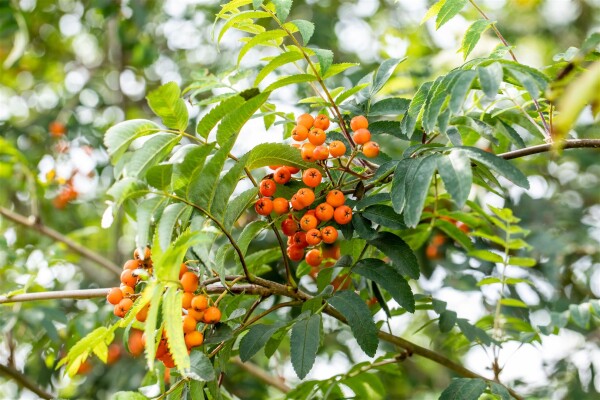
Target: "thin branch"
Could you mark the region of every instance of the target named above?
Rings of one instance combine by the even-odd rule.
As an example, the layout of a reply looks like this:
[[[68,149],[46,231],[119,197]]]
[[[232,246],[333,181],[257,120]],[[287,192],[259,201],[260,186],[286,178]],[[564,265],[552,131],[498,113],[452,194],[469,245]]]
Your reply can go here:
[[[87,289],[75,290],[55,291],[39,292],[18,294],[11,296],[0,296],[0,304],[34,301],[61,299],[88,299],[101,297],[105,297],[110,289],[111,288],[102,288],[98,289]]]
[[[117,275],[121,275],[121,269],[115,264],[103,257],[99,254],[76,242],[57,231],[35,220],[35,218],[29,218],[3,207],[0,207],[0,214],[9,220],[26,227],[34,230],[46,236],[64,244],[74,252],[107,269]]]
[[[554,148],[564,149],[587,148],[600,148],[600,139],[571,139],[563,142],[548,144],[536,145],[500,154],[498,156],[507,160],[514,159],[531,155],[550,151]]]
[[[27,377],[14,368],[0,364],[0,374],[1,374],[13,379],[18,385],[34,393],[38,396],[44,399],[52,399],[56,397],[47,392],[38,386]]]
[[[250,374],[259,379],[265,383],[275,388],[284,393],[288,393],[290,389],[285,383],[283,379],[279,377],[273,376],[269,374],[261,368],[254,364],[250,362],[244,363],[240,358],[236,356],[231,359],[232,362],[240,367]]]

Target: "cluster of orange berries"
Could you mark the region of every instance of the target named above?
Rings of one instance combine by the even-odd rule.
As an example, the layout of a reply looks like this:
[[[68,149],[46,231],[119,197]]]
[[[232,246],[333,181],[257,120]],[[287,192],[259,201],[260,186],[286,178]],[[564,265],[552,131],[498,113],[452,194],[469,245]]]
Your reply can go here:
[[[211,299],[203,294],[196,294],[199,287],[199,279],[197,274],[188,270],[187,264],[181,263],[179,276],[180,284],[183,290],[182,303],[182,321],[185,343],[189,352],[193,348],[202,345],[204,341],[204,334],[196,328],[201,321],[205,326],[218,323],[221,319],[221,311],[214,305],[210,305]],[[135,290],[142,274],[151,275],[153,267],[150,248],[145,248],[143,260],[136,249],[133,259],[125,262],[121,276],[121,286],[110,289],[107,295],[107,301],[114,306],[114,314],[122,319],[131,308],[136,297]],[[168,368],[174,367],[174,362],[168,347],[166,332],[164,330],[156,351],[156,358]],[[136,330],[135,346],[131,346],[130,339],[130,351],[135,355],[140,355],[145,345],[145,334]],[[138,321],[145,323],[150,305],[148,304],[141,309],[135,316]]]

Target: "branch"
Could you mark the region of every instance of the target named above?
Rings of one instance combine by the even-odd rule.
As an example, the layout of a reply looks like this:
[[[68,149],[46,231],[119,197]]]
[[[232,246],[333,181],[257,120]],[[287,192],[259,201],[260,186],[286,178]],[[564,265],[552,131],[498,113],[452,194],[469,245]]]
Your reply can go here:
[[[290,389],[285,383],[282,378],[273,376],[269,374],[261,368],[254,364],[249,362],[244,363],[240,358],[236,356],[231,359],[232,362],[240,367],[250,374],[259,379],[265,383],[279,390],[284,393],[288,393]]]
[[[101,288],[99,289],[88,289],[76,290],[54,291],[40,292],[17,294],[12,296],[8,295],[0,296],[0,304],[15,303],[19,302],[36,301],[58,299],[88,299],[101,297],[105,297],[111,288]]]
[[[550,151],[554,147],[558,146],[558,148],[563,149],[588,148],[600,148],[600,139],[573,139],[571,140],[566,140],[563,142],[557,142],[553,144],[545,144],[528,147],[504,153],[498,155],[498,156],[507,160],[523,157],[531,155]]]
[[[0,374],[4,375],[12,379],[20,386],[27,389],[43,399],[51,399],[55,398],[53,395],[47,392],[38,386],[27,377],[15,369],[11,367],[0,364]]]
[[[17,213],[3,207],[0,207],[0,214],[13,222],[34,230],[46,236],[64,244],[74,252],[107,269],[117,275],[120,275],[121,269],[115,264],[95,252],[76,242],[55,230],[30,217],[29,218]]]

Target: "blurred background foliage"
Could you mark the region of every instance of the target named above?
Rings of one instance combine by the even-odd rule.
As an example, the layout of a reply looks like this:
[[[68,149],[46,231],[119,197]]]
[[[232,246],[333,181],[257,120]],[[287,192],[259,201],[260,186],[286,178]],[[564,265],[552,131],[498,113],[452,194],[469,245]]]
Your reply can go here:
[[[238,34],[228,33],[218,49],[213,38],[213,24],[219,1],[204,0],[132,1],[0,0],[0,161],[0,206],[36,218],[118,264],[128,257],[133,245],[133,229],[127,220],[117,218],[109,229],[100,228],[105,206],[105,190],[112,182],[112,170],[101,144],[105,129],[122,120],[149,116],[145,95],[156,86],[173,80],[184,88],[209,72],[228,77],[228,83],[239,89],[249,87],[243,71],[257,65],[261,53],[246,57],[238,72],[235,67]],[[550,325],[552,317],[545,309],[568,313],[569,307],[600,297],[600,163],[594,150],[571,150],[559,155],[543,154],[515,161],[529,177],[533,188],[525,192],[513,187],[506,199],[484,191],[475,194],[484,202],[512,208],[524,228],[531,230],[532,256],[542,261],[526,276],[536,284],[517,288],[516,295],[530,306],[528,318],[533,326]],[[292,17],[313,21],[317,27],[312,44],[335,51],[335,62],[361,62],[344,77],[346,84],[353,83],[388,57],[408,57],[382,93],[410,97],[419,84],[462,64],[462,55],[456,52],[465,29],[478,16],[471,6],[437,32],[432,22],[420,23],[431,2],[426,0],[364,1],[296,0]],[[0,363],[13,365],[45,387],[51,383],[63,397],[104,398],[114,391],[139,388],[145,373],[143,363],[123,353],[117,364],[105,366],[98,362],[71,382],[53,370],[56,360],[81,336],[112,318],[111,308],[102,301],[53,301],[5,306],[0,310]],[[571,324],[558,336],[543,337],[543,343],[505,350],[507,364],[503,377],[532,398],[597,399],[600,383],[600,330],[597,318],[586,324]],[[600,2],[596,0],[481,0],[477,3],[497,24],[521,62],[539,68],[569,58],[569,47],[578,47],[589,34],[600,30]],[[115,280],[113,275],[49,239],[0,217],[0,293],[25,287],[48,290],[105,287]],[[486,267],[466,262],[450,244],[443,244],[433,256],[420,249],[427,278],[421,279],[422,290],[446,301],[461,316],[475,323],[492,306],[495,294],[475,287],[475,279]],[[448,372],[425,359],[401,362],[400,368],[381,373],[392,399],[434,399],[450,378]],[[467,347],[456,338],[440,334],[436,326],[428,325],[417,338],[413,332],[436,315],[423,313],[411,320],[401,318],[394,330],[425,345],[466,361],[467,366],[485,374],[489,359],[481,349]],[[321,355],[310,377],[323,378],[332,364],[342,372],[363,359],[344,344],[344,338],[326,343],[325,349],[340,347],[348,357]],[[223,383],[231,392],[245,398],[268,398],[270,389],[234,367]],[[278,92],[277,104],[298,111],[297,100],[310,94],[305,86]],[[579,137],[600,137],[589,111],[584,112],[574,133]],[[470,57],[488,54],[498,45],[498,40],[488,31]],[[195,95],[198,103],[188,105],[193,119],[205,112],[203,101],[219,93],[219,88]],[[0,376],[0,398],[26,397],[14,383]],[[282,366],[277,372],[290,379],[294,373]],[[556,70],[546,71],[552,79]]]

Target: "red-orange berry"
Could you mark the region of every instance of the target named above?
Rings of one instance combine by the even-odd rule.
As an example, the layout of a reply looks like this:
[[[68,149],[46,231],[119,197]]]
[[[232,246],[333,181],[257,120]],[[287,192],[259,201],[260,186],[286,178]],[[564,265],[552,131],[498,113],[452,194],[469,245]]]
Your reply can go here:
[[[287,213],[289,210],[289,203],[287,199],[280,197],[279,198],[275,198],[272,202],[273,202],[273,211],[276,213],[280,215]]]
[[[304,231],[308,231],[317,227],[318,224],[318,220],[314,215],[306,214],[301,218],[300,222],[300,226]]]
[[[302,247],[303,248],[307,247],[309,244],[307,241],[307,233],[303,231],[298,231],[293,235],[292,240],[292,244],[294,244]]]
[[[308,129],[312,128],[314,123],[314,119],[310,114],[306,113],[297,117],[296,121],[298,125],[301,125]]]
[[[137,277],[133,276],[132,270],[129,269],[125,270],[121,273],[121,282],[125,285],[132,287],[136,285],[137,281]]]
[[[323,129],[318,128],[314,128],[309,131],[308,135],[308,139],[310,143],[316,146],[320,145],[324,143],[326,139],[326,135]]]
[[[293,244],[295,245],[288,246],[287,250],[287,254],[291,261],[301,261],[304,257],[304,248],[298,245]]]
[[[107,295],[107,300],[110,304],[115,305],[119,303],[123,298],[123,293],[120,288],[116,287],[110,289]]]
[[[269,198],[263,197],[256,202],[255,207],[256,212],[261,215],[265,216],[270,214],[273,210],[273,204],[271,199]]]
[[[196,295],[192,300],[191,304],[192,308],[198,311],[203,311],[207,309],[209,305],[208,299],[206,296],[202,295]]]
[[[283,221],[282,222],[281,227],[284,234],[285,235],[289,237],[289,236],[293,236],[299,228],[298,224],[291,216]]]
[[[126,314],[131,308],[133,304],[132,300],[128,298],[123,298],[114,308],[114,314],[118,317],[123,318]]]
[[[145,260],[151,258],[151,250],[149,247],[145,247],[144,251],[144,255],[143,260]],[[142,258],[140,254],[139,249],[135,249],[133,254],[133,258],[136,259],[141,260]]]
[[[123,295],[123,297],[127,297],[135,293],[135,289],[131,287],[123,284],[121,286],[120,284],[120,289]]]
[[[204,311],[198,311],[193,308],[189,308],[188,311],[188,315],[197,321],[203,321]]]
[[[317,249],[313,249],[308,252],[307,253],[305,258],[308,265],[315,267],[319,266],[321,263],[323,259],[322,258],[321,251]]]
[[[134,260],[136,259],[132,260],[129,260],[125,262],[123,266],[123,270],[134,270],[140,268],[141,268],[141,262],[138,260]]]
[[[326,202],[332,206],[333,208],[338,207],[344,204],[345,202],[345,197],[343,193],[341,191],[337,190],[332,190],[327,194],[326,198]]]
[[[293,195],[290,201],[291,204],[293,209],[296,211],[297,211],[301,210],[305,208],[305,206],[300,200],[297,194]]]
[[[337,207],[334,211],[334,219],[337,223],[341,225],[346,224],[350,222],[352,218],[352,212],[351,208],[345,205],[344,205]]]
[[[307,130],[309,129],[302,125],[298,125],[293,128],[293,129],[291,133],[292,138],[297,141],[303,141],[307,139],[309,131]]]
[[[299,189],[296,195],[299,202],[306,207],[310,206],[315,200],[315,196],[314,192],[310,189],[306,188]]]
[[[185,292],[194,292],[197,290],[199,283],[199,279],[197,275],[195,273],[191,272],[185,272],[180,280],[180,282]]]
[[[338,232],[334,227],[330,226],[326,226],[321,229],[321,231],[322,241],[327,244],[331,244],[335,242],[337,240],[338,236]]]
[[[286,166],[292,175],[293,175],[300,171],[300,169],[296,167],[290,166]]]
[[[326,160],[329,156],[329,150],[327,145],[323,144],[322,145],[316,146],[313,152],[313,156],[315,160],[321,160],[319,161]]]
[[[359,115],[351,119],[350,124],[352,131],[356,131],[360,129],[364,129],[368,128],[368,122],[367,118],[361,115]]]
[[[213,306],[208,308],[204,311],[204,315],[203,322],[207,324],[214,324],[219,322],[221,318],[221,311],[216,307]]]
[[[311,187],[315,187],[317,186],[321,183],[322,179],[322,175],[320,171],[315,168],[310,168],[306,170],[305,171],[302,177],[303,181],[307,186]]]
[[[285,166],[280,166],[275,172],[273,178],[274,181],[279,184],[285,184],[289,182],[291,178],[291,173],[289,169]]]
[[[128,342],[127,340],[128,348],[129,352],[135,357],[136,357],[142,354],[145,346],[145,337],[142,331],[137,329],[131,329],[129,333]]]
[[[65,124],[59,121],[52,121],[49,125],[49,129],[50,135],[54,138],[59,138],[63,136],[66,132],[66,128]]]
[[[330,125],[330,121],[327,115],[321,114],[319,114],[315,119],[313,125],[315,127],[324,131],[328,129]]]
[[[360,128],[362,129],[359,129],[353,133],[353,139],[356,144],[364,144],[370,141],[371,137],[371,133],[366,129],[364,128]]]
[[[331,156],[332,157],[337,158],[343,156],[346,152],[346,147],[344,143],[340,141],[332,141],[329,145],[329,152]]]
[[[325,202],[318,205],[315,210],[315,214],[317,218],[321,221],[328,221],[332,219],[333,217],[334,212],[334,208],[329,204]]]
[[[377,157],[380,151],[380,147],[379,147],[378,143],[377,143],[373,141],[369,141],[363,145],[362,151],[365,156],[369,158],[372,158]]]
[[[314,150],[316,146],[314,144],[310,143],[304,143],[301,147],[301,157],[306,161],[314,161]]]
[[[269,179],[263,179],[260,183],[259,187],[259,191],[262,196],[268,197],[273,196],[276,190],[276,184],[273,180]]]
[[[322,240],[322,235],[321,233],[318,229],[314,228],[309,230],[306,233],[306,241],[309,245],[314,246],[319,244]]]

